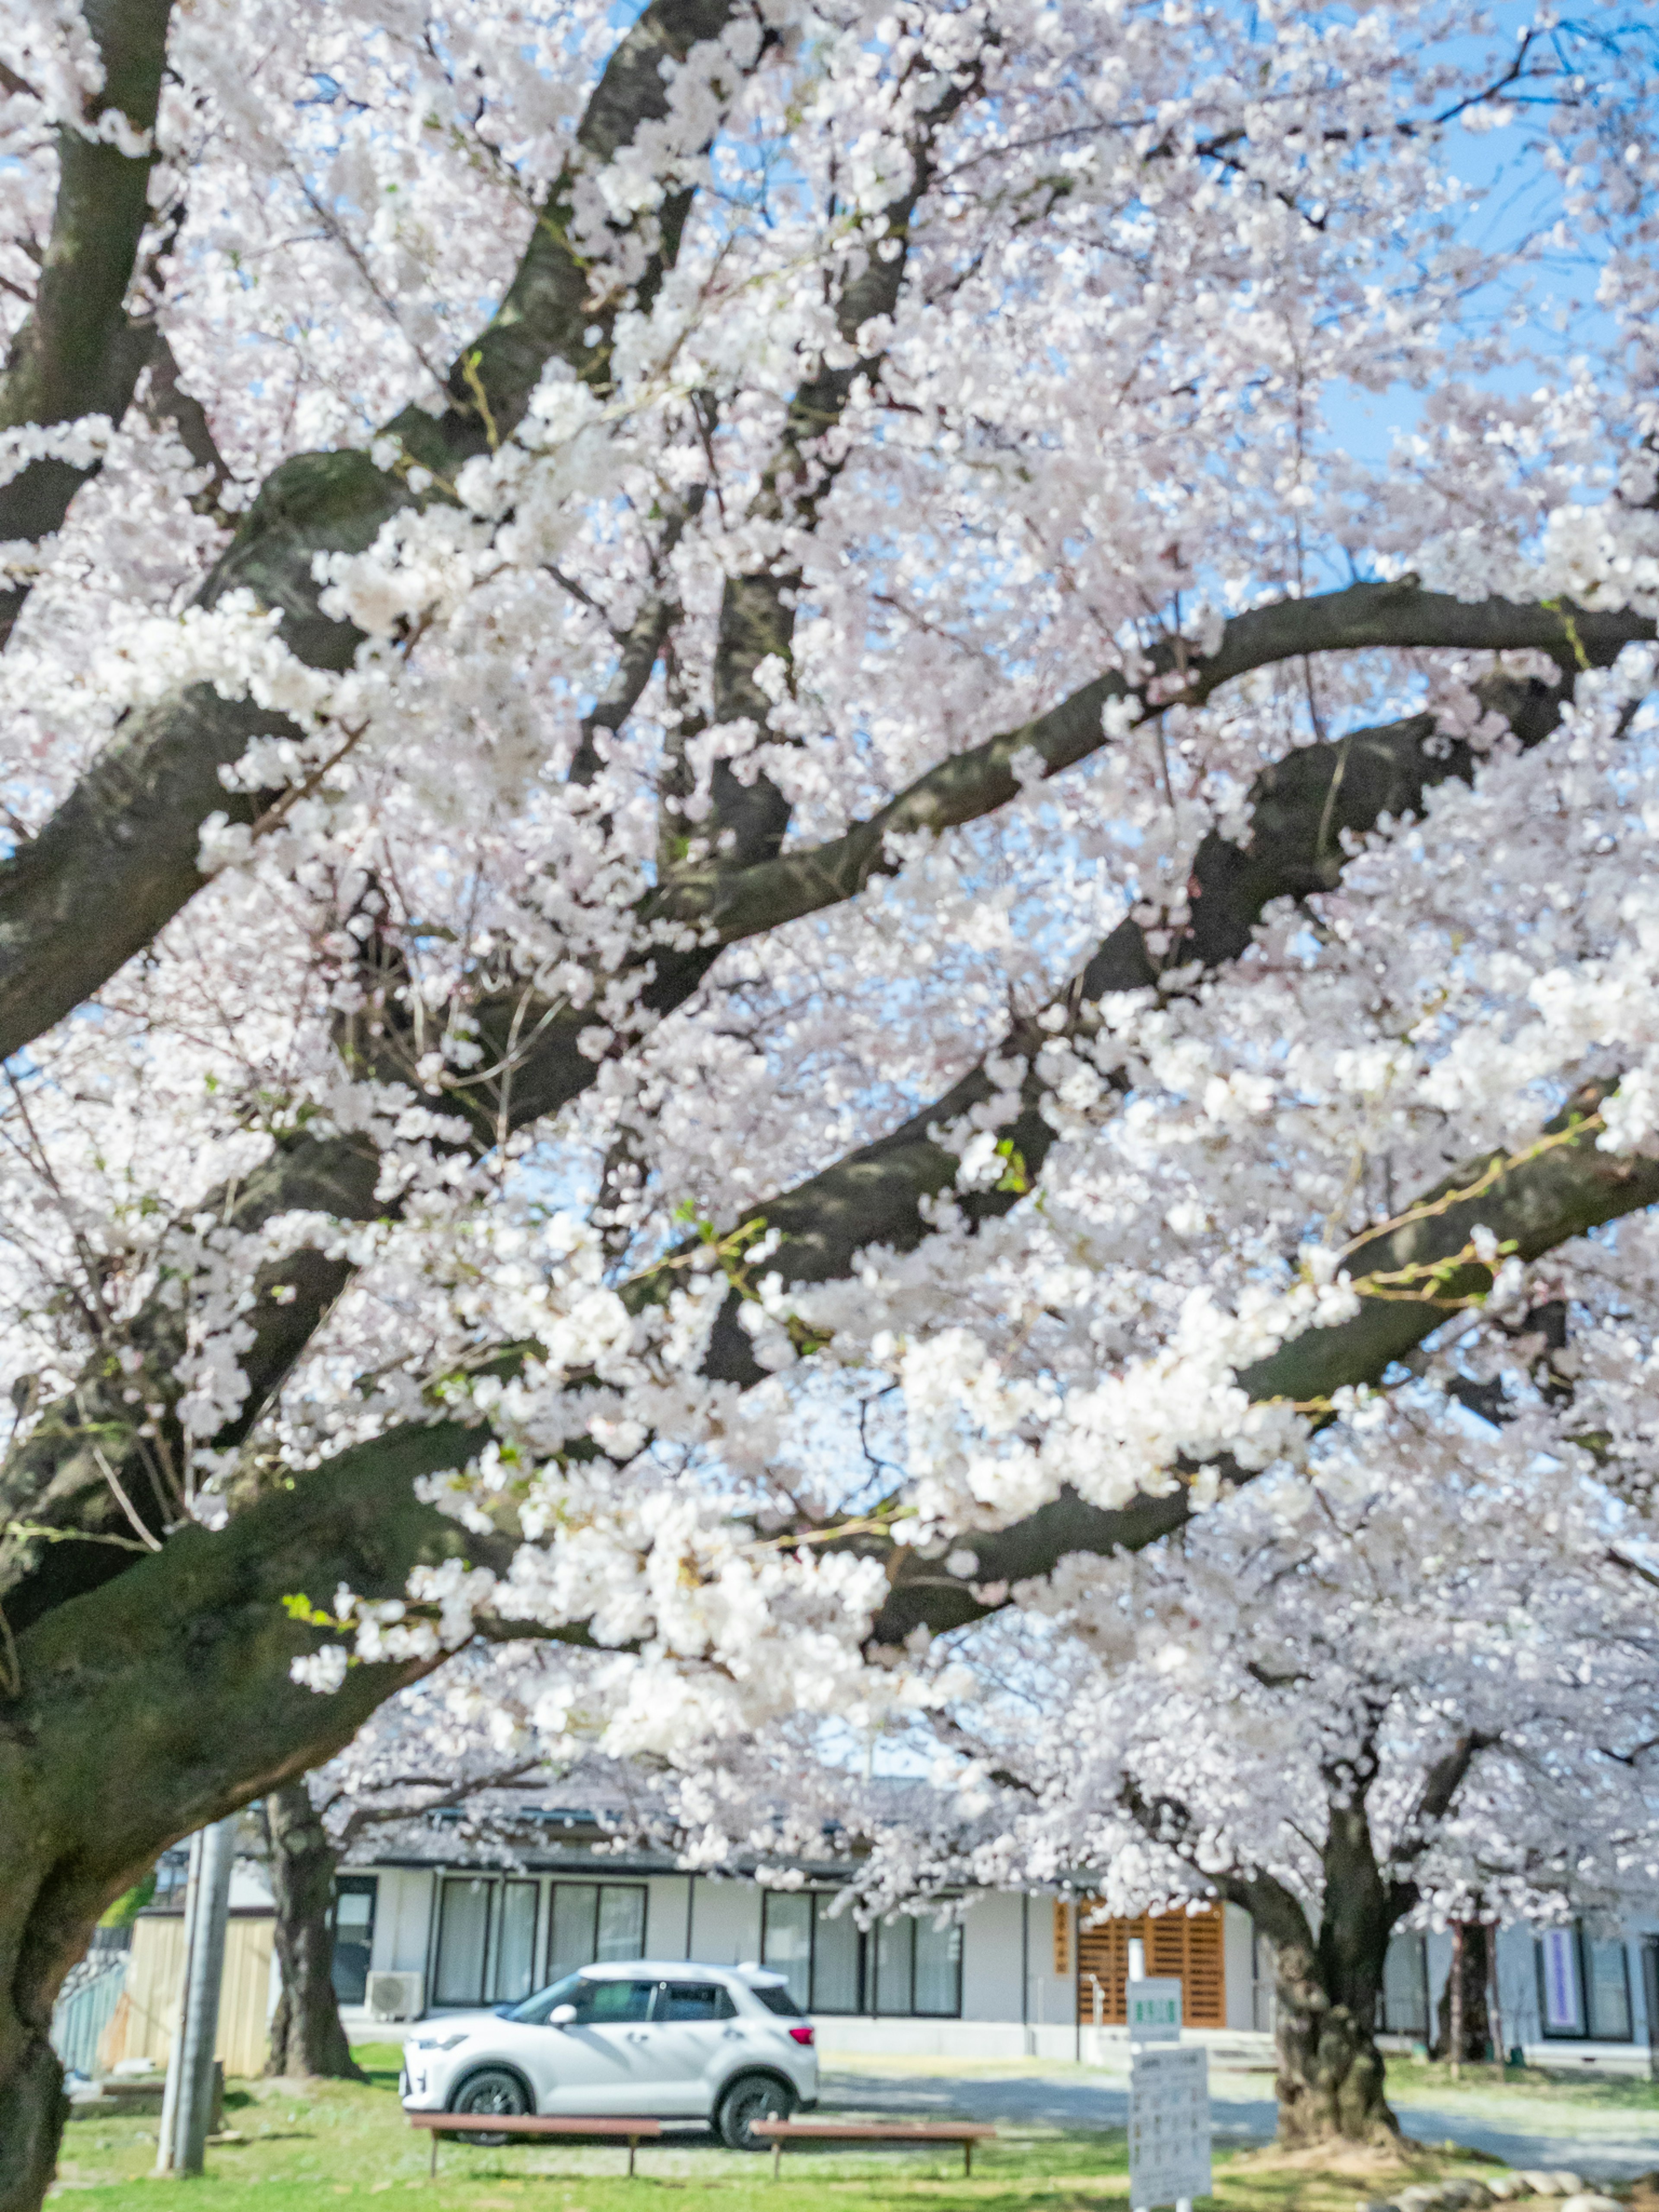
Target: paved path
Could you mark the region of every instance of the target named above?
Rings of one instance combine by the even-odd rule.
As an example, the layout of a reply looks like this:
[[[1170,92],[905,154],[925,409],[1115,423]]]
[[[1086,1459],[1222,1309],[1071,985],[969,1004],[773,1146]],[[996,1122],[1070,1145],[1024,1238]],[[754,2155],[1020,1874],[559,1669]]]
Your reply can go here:
[[[823,2111],[986,2119],[1019,2128],[1123,2128],[1127,2123],[1127,2073],[1060,2063],[901,2060],[838,2053],[824,2068]],[[1570,2167],[1592,2179],[1616,2179],[1659,2167],[1659,2112],[1544,2103],[1523,2089],[1472,2090],[1451,2106],[1401,2101],[1395,2107],[1407,2135],[1437,2146],[1449,2141],[1492,2154],[1517,2166]],[[1212,2101],[1217,2143],[1242,2146],[1272,2140],[1277,2118],[1268,2080],[1263,2074],[1212,2066]]]

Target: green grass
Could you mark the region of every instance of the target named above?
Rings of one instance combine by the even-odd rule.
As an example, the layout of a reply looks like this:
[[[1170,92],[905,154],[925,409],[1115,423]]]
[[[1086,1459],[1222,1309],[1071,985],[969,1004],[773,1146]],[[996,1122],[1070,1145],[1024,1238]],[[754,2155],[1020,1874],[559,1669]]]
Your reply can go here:
[[[1528,2067],[1474,2064],[1463,2066],[1459,2081],[1452,2081],[1447,2065],[1389,2056],[1385,2083],[1391,2101],[1431,2101],[1443,2106],[1464,2099],[1474,2102],[1506,2094],[1528,2105],[1659,2112],[1659,2084],[1635,2078],[1596,2077]]]
[[[769,2158],[728,2153],[702,2135],[641,2147],[635,2182],[624,2177],[625,2152],[615,2144],[514,2145],[497,2151],[446,2143],[435,2185],[428,2181],[428,2139],[407,2127],[396,2099],[396,2048],[370,2045],[356,2054],[372,2072],[369,2084],[234,2082],[227,2094],[226,2125],[245,2140],[210,2144],[205,2178],[185,2181],[153,2179],[156,2124],[154,2117],[74,2120],[66,2131],[57,2194],[74,2197],[74,2212],[328,2212],[335,2199],[391,2197],[390,2212],[412,2191],[422,2212],[890,2212],[897,2206],[942,2212],[1126,2212],[1127,2159],[1123,2132],[1006,2126],[997,2142],[976,2148],[973,2179],[963,2180],[956,2151],[838,2148],[786,2153],[781,2182],[771,2183]],[[1214,2205],[1222,2212],[1353,2212],[1355,2174],[1276,2162],[1271,2152],[1218,2155]],[[1424,2173],[1444,2172],[1447,2160],[1424,2161]]]

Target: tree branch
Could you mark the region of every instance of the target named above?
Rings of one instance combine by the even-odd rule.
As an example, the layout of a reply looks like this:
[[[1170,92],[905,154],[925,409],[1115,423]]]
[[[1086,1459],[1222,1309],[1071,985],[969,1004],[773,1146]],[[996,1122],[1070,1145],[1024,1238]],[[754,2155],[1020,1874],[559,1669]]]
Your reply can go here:
[[[649,912],[717,929],[722,942],[735,942],[854,896],[873,877],[897,871],[890,841],[926,830],[934,834],[981,817],[1010,802],[1020,789],[1012,764],[1024,753],[1036,755],[1045,780],[1085,760],[1104,744],[1102,712],[1111,702],[1133,701],[1147,716],[1174,704],[1201,704],[1225,684],[1255,670],[1316,653],[1376,649],[1534,650],[1547,653],[1568,674],[1582,665],[1607,667],[1626,644],[1654,637],[1654,622],[1630,613],[1591,614],[1570,607],[1491,600],[1474,605],[1422,588],[1409,577],[1395,583],[1358,583],[1322,597],[1276,602],[1232,618],[1216,653],[1206,658],[1177,640],[1162,643],[1150,657],[1150,675],[1134,683],[1116,671],[1096,678],[1045,714],[937,764],[868,818],[819,845],[735,871],[714,861],[682,867],[663,885]],[[1168,679],[1183,667],[1187,678],[1176,690]]]
[[[0,866],[0,1057],[9,1056],[71,1011],[154,938],[203,884],[197,861],[201,823],[215,811],[251,823],[261,809],[259,795],[227,793],[218,778],[257,734],[299,734],[284,719],[202,685],[132,716],[30,844]],[[568,169],[550,191],[511,288],[489,326],[450,372],[448,411],[435,419],[413,405],[388,426],[408,453],[444,483],[465,460],[517,425],[547,359],[556,356],[594,379],[607,371],[609,328],[620,301],[590,302],[591,267],[566,238],[577,177]],[[400,477],[377,470],[365,452],[295,456],[272,473],[198,598],[208,608],[239,587],[280,614],[283,641],[313,668],[344,670],[362,639],[356,628],[323,615],[313,564],[319,552],[362,552],[392,514],[419,502]],[[725,27],[732,0],[653,0],[619,44],[594,92],[580,134],[583,155],[596,164],[620,151],[640,125],[667,112],[662,65]],[[672,208],[665,211],[661,252],[673,244]]]
[[[0,382],[0,428],[64,424],[99,413],[118,424],[129,406],[149,337],[128,324],[123,309],[148,215],[147,190],[154,155],[127,155],[115,145],[66,125],[58,131],[58,184],[51,231],[32,310],[14,339]],[[115,110],[144,138],[155,129],[171,0],[87,0],[84,15],[105,68],[105,87],[88,105],[87,125]],[[32,461],[0,489],[0,541],[43,539],[60,527],[76,490],[96,469],[45,458]],[[3,649],[31,586],[22,579],[0,586],[0,649]]]

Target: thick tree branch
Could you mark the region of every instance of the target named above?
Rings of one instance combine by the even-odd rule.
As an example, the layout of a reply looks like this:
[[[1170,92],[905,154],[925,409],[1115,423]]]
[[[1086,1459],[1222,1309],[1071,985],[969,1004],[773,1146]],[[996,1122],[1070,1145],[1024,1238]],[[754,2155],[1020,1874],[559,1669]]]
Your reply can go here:
[[[1471,1729],[1458,1736],[1425,1775],[1416,1802],[1390,1856],[1390,1866],[1397,1870],[1387,1887],[1391,1916],[1396,1920],[1415,1906],[1419,1898],[1419,1884],[1404,1871],[1417,1863],[1431,1843],[1435,1828],[1445,1819],[1476,1758],[1500,1740],[1489,1733]]]
[[[173,1371],[185,1350],[189,1303],[159,1291],[125,1327],[111,1326],[70,1395],[48,1409],[0,1469],[0,1601],[14,1632],[21,1631],[46,1612],[132,1566],[134,1528],[123,1498],[155,1539],[185,1517],[185,1439],[175,1411],[181,1388]],[[379,1155],[362,1138],[308,1139],[302,1134],[278,1149],[257,1171],[213,1194],[203,1205],[229,1232],[249,1235],[281,1213],[311,1210],[343,1221],[375,1218]],[[246,1319],[253,1339],[240,1358],[249,1389],[240,1413],[210,1442],[220,1450],[242,1442],[349,1278],[349,1262],[306,1247],[257,1270]],[[118,1356],[136,1351],[142,1364],[131,1374]]]
[[[197,863],[201,823],[215,811],[252,822],[259,796],[227,793],[219,778],[257,733],[298,734],[284,719],[202,686],[132,716],[32,842],[0,866],[0,1057],[9,1056],[71,1011],[154,937],[203,884]],[[436,419],[411,406],[390,426],[409,455],[446,481],[465,460],[517,426],[546,361],[560,356],[585,375],[603,377],[609,358],[607,332],[619,301],[591,302],[593,271],[566,237],[577,178],[568,171],[551,187],[513,284],[489,325],[451,371],[448,411]],[[318,553],[363,551],[391,516],[416,501],[400,477],[377,470],[364,452],[296,456],[273,472],[198,599],[208,607],[240,587],[281,616],[280,635],[301,660],[325,671],[349,667],[362,635],[322,614],[313,564]],[[731,0],[654,0],[619,44],[594,93],[580,132],[583,155],[599,164],[626,146],[636,128],[666,113],[667,91],[661,67],[725,27]],[[663,251],[672,244],[672,205],[664,222]]]
[[[1479,1300],[1492,1286],[1494,1271],[1468,1255],[1474,1231],[1483,1226],[1527,1261],[1601,1225],[1659,1202],[1659,1160],[1599,1151],[1601,1091],[1589,1090],[1546,1130],[1543,1140],[1516,1155],[1483,1152],[1464,1161],[1396,1218],[1356,1241],[1345,1256],[1346,1269],[1355,1282],[1410,1270],[1435,1289],[1433,1297],[1364,1297],[1354,1318],[1330,1328],[1311,1329],[1238,1374],[1237,1380],[1253,1402],[1282,1398],[1317,1408],[1343,1388],[1381,1382],[1391,1366],[1445,1322],[1449,1300]],[[1068,1493],[1006,1529],[973,1538],[980,1586],[1042,1575],[1067,1553],[1138,1549],[1182,1526],[1188,1516],[1187,1492],[1172,1471],[1172,1490],[1109,1510]],[[890,1596],[872,1627],[876,1641],[896,1646],[919,1625],[938,1631],[959,1626],[994,1609],[931,1556],[882,1547],[893,1573]],[[868,1539],[853,1538],[848,1548],[877,1549]]]
[[[1150,656],[1150,676],[1133,682],[1116,671],[1095,679],[1041,716],[939,763],[867,819],[817,846],[736,871],[713,862],[681,867],[663,886],[650,911],[715,929],[723,942],[735,942],[855,896],[872,878],[897,870],[890,840],[959,826],[1008,805],[1020,789],[1012,765],[1023,754],[1036,754],[1046,779],[1086,759],[1105,744],[1101,714],[1113,702],[1133,701],[1150,714],[1174,703],[1202,703],[1229,681],[1257,669],[1320,653],[1373,649],[1537,650],[1570,673],[1580,665],[1609,666],[1625,645],[1656,635],[1651,620],[1627,613],[1591,614],[1571,608],[1493,600],[1474,604],[1423,589],[1411,577],[1390,583],[1360,583],[1321,597],[1276,602],[1232,618],[1212,657],[1169,641]],[[1177,690],[1169,681],[1178,667],[1187,672]]]
[[[13,342],[0,382],[0,428],[66,424],[98,413],[117,424],[125,414],[145,354],[149,334],[129,325],[123,311],[145,223],[151,153],[132,155],[67,125],[58,131],[58,185],[52,228],[33,308]],[[106,71],[103,90],[88,102],[88,127],[114,110],[145,140],[155,127],[171,0],[87,0],[83,12]],[[60,527],[75,493],[94,468],[45,458],[32,461],[0,489],[0,540],[38,542]],[[0,650],[7,641],[31,586],[20,578],[0,586]]]
[[[459,1424],[444,1423],[343,1455],[268,1496],[218,1533],[186,1529],[114,1584],[64,1605],[16,1639],[21,1692],[0,1707],[0,1797],[9,1899],[31,1901],[28,1942],[52,1955],[10,1961],[16,1984],[52,1987],[84,1947],[101,1905],[137,1880],[165,1845],[302,1773],[343,1747],[385,1696],[427,1671],[427,1662],[350,1668],[337,1692],[321,1697],[290,1680],[289,1666],[330,1635],[291,1616],[289,1595],[326,1608],[339,1581],[372,1595],[399,1596],[414,1566],[462,1557],[504,1564],[507,1547],[467,1533],[413,1495],[413,1478],[464,1462],[477,1438]]]
[[[1139,925],[1127,918],[1104,941],[1060,999],[1070,1035],[1091,1027],[1093,1003],[1109,994],[1153,986],[1162,969],[1177,969],[1194,961],[1211,971],[1242,954],[1270,902],[1334,888],[1346,863],[1343,834],[1370,831],[1382,817],[1419,812],[1430,786],[1474,769],[1468,746],[1440,738],[1431,717],[1421,716],[1296,750],[1262,772],[1251,789],[1251,833],[1242,846],[1212,833],[1199,846],[1188,891],[1191,918],[1162,960],[1153,959]],[[932,1203],[954,1189],[960,1158],[933,1135],[989,1101],[1000,1089],[983,1061],[896,1129],[750,1212],[782,1239],[768,1264],[790,1285],[840,1279],[866,1246],[912,1249],[929,1231]],[[1039,1173],[1054,1138],[1033,1062],[1055,1034],[1030,1018],[1004,1035],[991,1059],[1026,1062],[1020,1115],[1003,1130],[1024,1170],[1011,1188],[958,1194],[958,1203],[971,1220],[1006,1213]],[[1482,684],[1486,704],[1505,714],[1523,745],[1540,742],[1559,722],[1561,695],[1542,683],[1499,676]],[[757,1382],[761,1373],[732,1299],[722,1317],[711,1354],[710,1370],[723,1379]],[[671,1284],[684,1250],[641,1281]]]
[[[1467,749],[1436,739],[1432,720],[1421,717],[1294,752],[1257,778],[1248,845],[1206,837],[1194,861],[1188,933],[1170,956],[1176,966],[1195,957],[1218,963],[1243,951],[1267,902],[1334,884],[1342,863],[1341,834],[1419,809],[1428,784],[1471,768]],[[151,1496],[147,1471],[156,1446],[136,1433],[136,1419],[106,1353],[100,1354],[71,1405],[53,1409],[0,1476],[0,1516],[31,1533],[0,1538],[0,1592],[20,1620],[125,1570],[131,1531],[104,1468],[112,1462],[126,1495]],[[754,1212],[783,1238],[771,1263],[790,1284],[838,1278],[869,1245],[910,1249],[929,1232],[927,1203],[952,1188],[959,1157],[929,1134],[990,1097],[994,1084],[981,1065],[896,1131]],[[481,1148],[577,1095],[592,1079],[596,1063],[579,1048],[586,1012],[524,1010],[522,999],[503,997],[478,1009],[489,1060],[507,1061],[516,1019],[524,1043],[507,1078],[432,1101],[466,1115]],[[370,1152],[337,1140],[296,1139],[235,1194],[228,1221],[251,1229],[279,1211],[316,1210],[349,1220],[374,1218],[376,1164]],[[253,1313],[259,1339],[244,1363],[250,1387],[240,1424],[215,1444],[238,1442],[343,1286],[343,1263],[307,1253],[276,1273],[294,1297],[276,1306],[264,1285]],[[395,1034],[396,948],[387,948],[388,971],[340,1037],[347,1064],[380,1080],[411,1079],[417,1039],[401,1047]],[[1104,942],[1066,997],[1077,1019],[1103,994],[1152,983],[1157,970],[1136,925],[1127,921]],[[1544,684],[1498,677],[1484,694],[1528,744],[1555,726],[1560,696]],[[1033,1516],[1022,1540],[1006,1534],[1000,1579],[1046,1572],[1055,1522],[1070,1522],[1064,1502]],[[182,1345],[173,1309],[159,1307],[137,1331],[153,1398],[177,1395],[167,1380]],[[732,1297],[717,1328],[707,1368],[715,1377],[752,1384],[761,1375]],[[1006,1133],[1034,1180],[1054,1139],[1036,1075],[1026,1075],[1023,1110]],[[697,987],[702,955],[665,955],[646,992],[646,1004],[665,1012]],[[635,1280],[627,1295],[638,1308],[672,1288],[679,1255]],[[1000,1042],[1000,1057],[1032,1060],[1048,1034],[1027,1023]],[[1160,1534],[1181,1516],[1181,1495],[1147,1503],[1138,1524]],[[1005,1212],[1018,1194],[993,1190],[961,1195],[971,1218]],[[103,1540],[95,1544],[52,1540],[71,1528]],[[217,1213],[233,1200],[222,1193],[207,1207]],[[97,1431],[102,1458],[88,1448],[87,1431]],[[941,1577],[941,1588],[960,1598],[963,1586]]]
[[[861,355],[836,368],[820,359],[791,398],[781,436],[750,510],[750,520],[814,529],[842,464],[828,457],[825,441],[841,421],[855,389],[879,376],[883,355]],[[913,170],[908,185],[866,228],[860,256],[848,256],[853,272],[841,285],[836,301],[836,329],[845,346],[855,347],[866,327],[895,314],[903,289],[916,210],[932,182],[936,136],[984,88],[977,70],[951,85],[912,132],[908,149]],[[748,718],[763,732],[769,726],[772,702],[756,678],[762,663],[775,659],[792,669],[796,606],[803,578],[798,561],[728,579],[724,587],[714,671],[714,719],[718,724]],[[715,763],[711,785],[712,812],[698,828],[699,841],[729,868],[763,863],[776,856],[787,830],[791,809],[783,793],[763,772],[745,784],[723,759]]]

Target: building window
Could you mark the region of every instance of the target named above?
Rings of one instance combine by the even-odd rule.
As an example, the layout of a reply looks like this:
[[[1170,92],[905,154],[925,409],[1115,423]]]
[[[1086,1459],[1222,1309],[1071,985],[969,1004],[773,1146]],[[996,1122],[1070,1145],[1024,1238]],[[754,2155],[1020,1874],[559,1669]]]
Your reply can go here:
[[[646,1936],[647,1887],[638,1884],[557,1881],[551,1886],[546,1979],[552,1981],[592,1963],[620,1961],[643,1956]]]
[[[1626,2042],[1632,2040],[1633,2022],[1626,1944],[1621,1939],[1603,1940],[1589,1936],[1580,1925],[1547,1930],[1536,1942],[1536,1954],[1543,2034],[1547,2039]]]
[[[536,1987],[536,1943],[538,1917],[538,1884],[530,1881],[506,1881],[501,1884],[495,1904],[496,1924],[490,1976],[492,1997],[498,2002],[522,2002]]]
[[[1419,1932],[1396,1935],[1389,1942],[1383,1969],[1380,2027],[1383,2032],[1427,2041],[1430,2031],[1425,1936]]]
[[[343,2004],[358,2005],[365,2001],[367,1976],[370,1966],[378,1883],[376,1876],[345,1875],[337,1879],[333,1911],[335,1936],[331,1977],[337,1999]]]
[[[438,2007],[521,2001],[538,1987],[538,1884],[532,1880],[451,1876],[443,1881],[439,1911],[439,1928],[433,2001]]]
[[[483,1878],[447,1878],[442,1882],[434,2002],[440,2006],[477,2004],[483,1999],[492,1895],[497,1885]]]
[[[962,1936],[959,1922],[937,1928],[929,1917],[902,1914],[861,1934],[849,1911],[835,1911],[837,1892],[766,1892],[763,1903],[763,1963],[784,1976],[793,1996],[803,2010],[823,2014],[952,2017],[960,2014]]]

